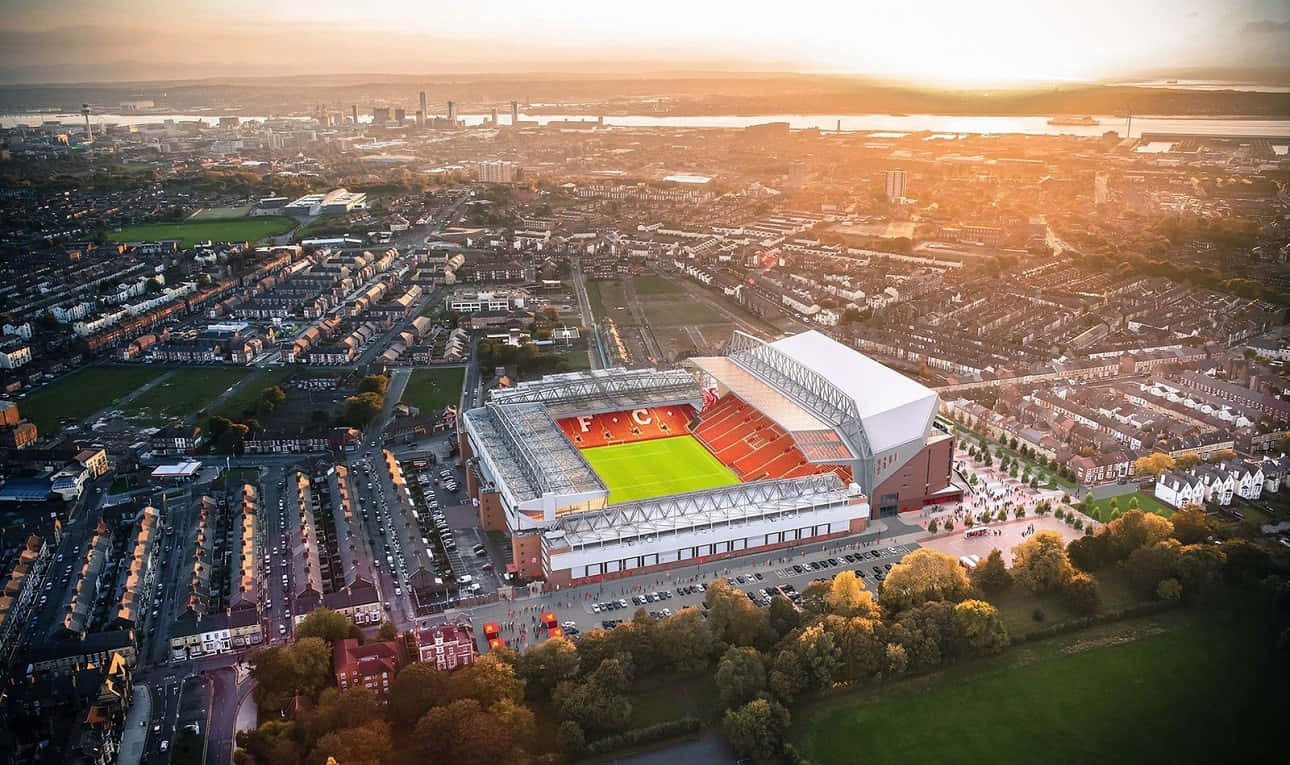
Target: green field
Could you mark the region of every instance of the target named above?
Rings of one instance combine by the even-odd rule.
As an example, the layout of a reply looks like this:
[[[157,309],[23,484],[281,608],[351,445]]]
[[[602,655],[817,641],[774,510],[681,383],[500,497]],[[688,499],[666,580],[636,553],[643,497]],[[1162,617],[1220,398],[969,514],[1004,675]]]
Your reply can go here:
[[[226,207],[204,208],[200,209],[189,217],[189,221],[227,220],[232,219],[237,219],[246,217],[252,207],[249,206],[242,206],[238,207]]]
[[[792,736],[813,763],[884,763],[959,762],[1021,763],[1272,762],[1281,744],[1272,731],[1279,730],[1290,696],[1282,680],[1285,667],[1271,650],[1269,634],[1241,629],[1207,616],[1176,612],[1148,619],[1119,622],[1038,643],[1015,646],[996,659],[973,665],[964,665],[869,692],[825,701],[798,712]]]
[[[682,287],[671,279],[653,275],[633,277],[634,289],[638,295],[668,295],[682,292]]]
[[[228,398],[224,400],[213,413],[240,422],[246,415],[246,411],[255,407],[264,389],[282,384],[296,371],[289,367],[284,368],[270,368],[258,372],[255,378],[249,381]]]
[[[446,368],[421,368],[413,370],[404,391],[401,401],[417,408],[423,413],[429,413],[449,405],[456,406],[460,399],[464,379],[465,369],[461,367],[450,367]]]
[[[167,240],[180,239],[182,248],[193,247],[198,241],[211,240],[217,242],[234,242],[243,241],[256,242],[264,238],[281,234],[292,228],[295,224],[290,218],[279,216],[266,216],[253,218],[218,220],[197,220],[180,223],[156,223],[127,226],[118,231],[107,232],[107,239],[118,242]]]
[[[252,370],[245,368],[214,368],[182,368],[159,384],[131,401],[125,408],[127,414],[159,424],[191,415],[203,408],[232,385],[248,376]]]
[[[1138,501],[1138,507],[1145,512],[1155,513],[1167,518],[1171,517],[1175,509],[1158,500],[1153,495],[1139,491],[1131,494],[1123,495],[1115,498],[1119,508],[1123,512],[1128,510],[1130,499],[1135,497]],[[1103,522],[1111,520],[1110,515],[1110,507],[1111,497],[1093,501],[1091,511],[1086,511],[1086,513]],[[1077,500],[1082,498],[1072,498]]]
[[[70,419],[78,421],[107,407],[166,372],[164,368],[148,367],[90,367],[71,374],[17,402],[20,414],[35,424],[42,435],[51,435],[60,430],[59,420]]]
[[[613,504],[677,493],[694,491],[740,483],[735,475],[690,435],[583,449],[583,455],[610,490],[609,502]]]

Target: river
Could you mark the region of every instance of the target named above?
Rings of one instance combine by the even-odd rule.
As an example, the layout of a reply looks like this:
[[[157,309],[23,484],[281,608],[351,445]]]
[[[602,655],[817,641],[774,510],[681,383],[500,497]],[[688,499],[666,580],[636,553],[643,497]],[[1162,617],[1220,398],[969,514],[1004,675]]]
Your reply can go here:
[[[606,126],[670,128],[741,128],[765,122],[788,122],[792,129],[816,128],[831,131],[840,127],[843,131],[878,132],[889,135],[928,132],[945,136],[981,134],[1011,134],[1099,136],[1110,129],[1125,135],[1126,120],[1123,116],[1096,115],[1099,125],[1049,125],[1049,116],[911,115],[870,114],[854,115],[826,114],[766,114],[746,116],[610,115],[605,117]],[[1176,133],[1281,137],[1290,136],[1290,119],[1267,119],[1235,116],[1230,117],[1136,116],[1132,119],[1132,136],[1137,137],[1145,133]],[[216,123],[219,116],[170,114],[106,114],[91,114],[92,124],[153,124],[168,120]],[[79,113],[0,114],[0,126],[28,125],[36,126],[46,121],[56,121],[72,126],[83,124],[83,118]],[[565,120],[596,120],[596,115],[587,114],[537,115],[521,114],[521,120],[542,123]],[[486,114],[468,114],[461,117],[467,125],[476,126],[485,121]],[[362,115],[360,122],[370,122],[370,116]],[[258,117],[242,117],[246,120],[264,120]],[[508,118],[503,114],[501,123],[507,124]],[[308,117],[291,117],[304,121]]]

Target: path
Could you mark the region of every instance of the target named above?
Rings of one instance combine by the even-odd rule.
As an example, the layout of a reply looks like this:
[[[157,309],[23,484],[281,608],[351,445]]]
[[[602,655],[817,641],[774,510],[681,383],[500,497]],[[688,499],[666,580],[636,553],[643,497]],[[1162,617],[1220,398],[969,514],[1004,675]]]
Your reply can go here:
[[[133,688],[133,702],[127,713],[117,762],[121,765],[136,765],[140,763],[147,746],[148,727],[147,723],[151,718],[151,697],[148,684],[136,684]]]

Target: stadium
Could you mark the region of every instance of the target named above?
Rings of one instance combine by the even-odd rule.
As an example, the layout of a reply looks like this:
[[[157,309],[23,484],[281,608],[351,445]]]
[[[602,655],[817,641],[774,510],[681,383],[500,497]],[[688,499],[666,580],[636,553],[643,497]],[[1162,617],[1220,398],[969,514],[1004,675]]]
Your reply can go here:
[[[552,585],[580,584],[861,533],[873,515],[892,515],[958,496],[950,481],[952,437],[934,428],[937,393],[821,333],[811,331],[768,343],[737,331],[721,356],[687,358],[682,369],[610,369],[560,374],[491,391],[486,405],[464,412],[459,440],[467,471],[467,489],[478,504],[482,527],[508,535],[514,556],[510,571],[523,580],[540,579]]]

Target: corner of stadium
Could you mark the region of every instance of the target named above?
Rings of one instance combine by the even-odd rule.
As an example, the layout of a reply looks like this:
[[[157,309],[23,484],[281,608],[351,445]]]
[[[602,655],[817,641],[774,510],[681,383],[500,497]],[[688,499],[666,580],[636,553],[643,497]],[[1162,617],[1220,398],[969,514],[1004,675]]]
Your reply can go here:
[[[458,438],[467,469],[467,491],[477,503],[482,528],[507,534],[513,555],[509,570],[517,579],[564,587],[862,534],[871,518],[893,515],[959,496],[951,481],[952,437],[936,428],[937,393],[819,332],[811,331],[767,343],[737,330],[722,355],[687,359],[681,369],[607,369],[559,374],[491,391],[485,405],[464,412]]]

